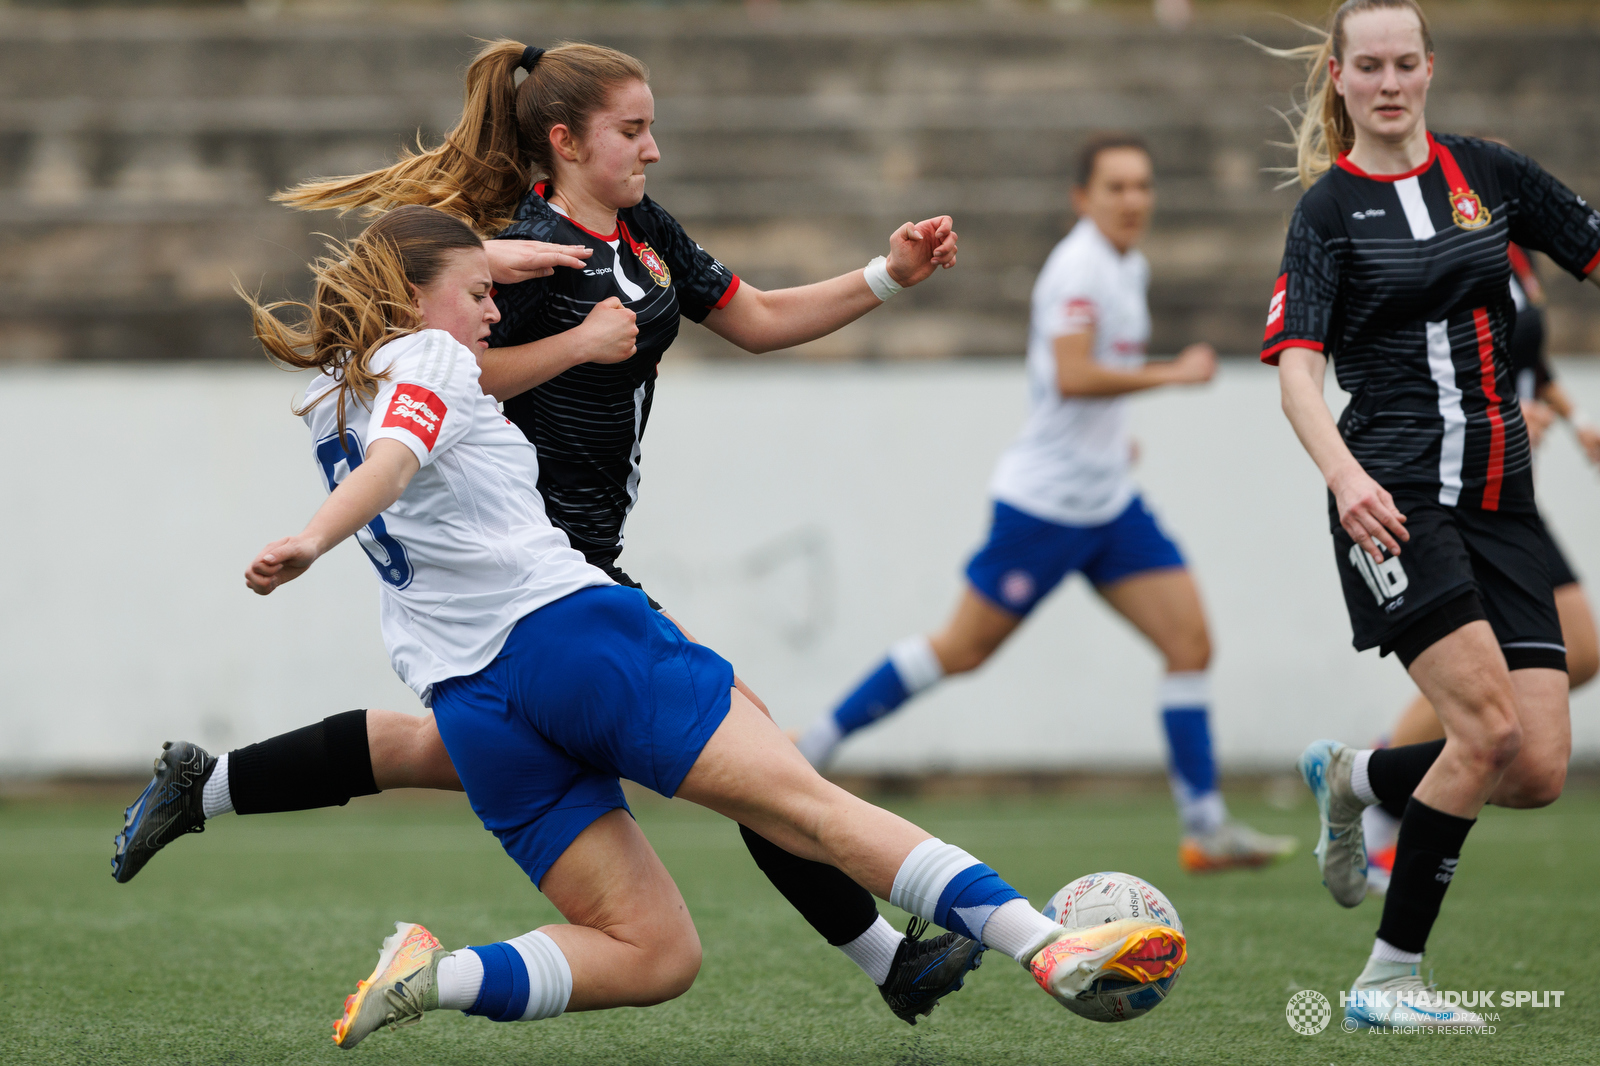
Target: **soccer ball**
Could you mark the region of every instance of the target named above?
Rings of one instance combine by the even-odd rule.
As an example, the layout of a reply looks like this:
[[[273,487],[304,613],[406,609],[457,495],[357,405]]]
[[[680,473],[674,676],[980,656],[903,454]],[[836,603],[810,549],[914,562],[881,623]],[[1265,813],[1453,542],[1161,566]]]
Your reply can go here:
[[[1043,908],[1042,914],[1069,929],[1084,928],[1125,919],[1142,919],[1160,922],[1182,932],[1183,926],[1175,908],[1163,893],[1142,879],[1121,872],[1098,872],[1078,878],[1058,891]],[[1123,1022],[1150,1012],[1164,1000],[1177,980],[1181,970],[1155,982],[1142,984],[1117,977],[1101,977],[1075,999],[1062,1002],[1066,1008],[1087,1019],[1105,1022]]]

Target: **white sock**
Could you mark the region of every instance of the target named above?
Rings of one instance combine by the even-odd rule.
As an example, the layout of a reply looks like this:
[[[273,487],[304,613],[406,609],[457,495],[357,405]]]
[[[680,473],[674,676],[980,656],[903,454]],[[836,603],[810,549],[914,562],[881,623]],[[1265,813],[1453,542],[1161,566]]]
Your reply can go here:
[[[1026,966],[1044,942],[1059,932],[1061,926],[1034,909],[1027,900],[1018,898],[1003,904],[991,914],[983,929],[984,945],[1008,954]]]
[[[929,922],[936,922],[936,908],[943,892],[956,875],[980,863],[972,855],[935,837],[918,844],[908,855],[897,873],[891,889],[889,903]]]
[[[1364,840],[1366,851],[1370,855],[1386,850],[1397,842],[1399,821],[1378,805],[1371,805],[1364,810],[1362,820]]]
[[[1386,963],[1399,963],[1413,965],[1419,964],[1422,958],[1422,953],[1415,953],[1403,951],[1397,948],[1380,938],[1375,938],[1374,946],[1370,957],[1370,961]]]
[[[556,1017],[564,1012],[570,998],[573,983],[570,966],[558,946],[548,935],[536,930],[506,942],[518,952],[527,967],[529,983],[528,1003],[520,1020],[538,1020]]]
[[[484,971],[481,958],[469,949],[460,949],[440,960],[436,973],[436,982],[440,1009],[467,1010],[475,1003],[480,992]]]
[[[1179,808],[1180,818],[1185,835],[1205,837],[1217,832],[1227,820],[1228,814],[1222,794],[1218,788],[1195,797],[1174,774],[1173,787],[1174,797]]]
[[[224,753],[219,758],[216,766],[203,787],[202,798],[203,816],[208,819],[224,813],[230,813],[234,811],[228,780],[229,753]]]
[[[820,769],[825,766],[842,739],[842,733],[831,713],[822,716],[810,726],[797,742],[797,746],[802,754],[814,768]]]
[[[903,937],[880,915],[866,931],[852,941],[837,947],[864,972],[880,987],[887,979],[895,956]]]
[[[935,684],[945,676],[943,668],[927,637],[923,635],[915,635],[903,639],[890,647],[887,657],[895,669],[909,697],[914,696]]]
[[[1369,763],[1374,751],[1370,749],[1358,751],[1355,755],[1351,781],[1352,790],[1357,798],[1369,806],[1381,802],[1373,791],[1369,777]]]

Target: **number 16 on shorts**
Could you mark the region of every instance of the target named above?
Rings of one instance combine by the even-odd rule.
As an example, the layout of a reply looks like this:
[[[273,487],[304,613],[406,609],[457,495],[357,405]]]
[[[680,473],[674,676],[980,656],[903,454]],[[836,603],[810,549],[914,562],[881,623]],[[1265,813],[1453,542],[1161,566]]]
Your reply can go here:
[[[1381,563],[1374,562],[1360,544],[1351,547],[1348,557],[1351,564],[1365,581],[1380,607],[1397,598],[1408,588],[1409,580],[1398,557],[1389,556]]]

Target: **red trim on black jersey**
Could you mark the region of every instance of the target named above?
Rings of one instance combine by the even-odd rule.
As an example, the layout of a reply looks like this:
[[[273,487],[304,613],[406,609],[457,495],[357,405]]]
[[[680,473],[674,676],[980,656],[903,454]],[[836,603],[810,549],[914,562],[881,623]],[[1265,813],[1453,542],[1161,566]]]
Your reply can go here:
[[[1392,183],[1419,176],[1428,170],[1441,154],[1442,150],[1429,132],[1427,136],[1430,151],[1425,162],[1412,170],[1399,174],[1370,174],[1349,161],[1348,152],[1340,155],[1335,161],[1335,165],[1356,176],[1376,181]],[[1459,169],[1455,172],[1459,176]]]
[[[558,211],[562,218],[583,232],[600,240],[608,242],[618,240],[621,228],[620,216],[615,227],[611,235],[604,235],[596,232],[582,225],[563,211]],[[548,181],[542,181],[535,184],[533,190],[534,194],[548,201],[548,192],[550,187]],[[635,245],[633,250],[638,251]]]
[[[1526,253],[1520,246],[1513,242],[1508,242],[1508,254],[1513,270],[1526,290],[1528,277],[1534,273],[1532,265]]]
[[[1262,352],[1260,357],[1262,362],[1276,366],[1279,360],[1279,354],[1284,350],[1291,347],[1300,347],[1319,352],[1324,352],[1324,346],[1321,342],[1303,339],[1288,339],[1279,342]]]
[[[1586,278],[1594,272],[1597,267],[1600,267],[1600,253],[1597,253],[1593,259],[1591,259],[1583,271]]]
[[[1486,411],[1490,425],[1490,450],[1481,507],[1485,510],[1497,510],[1504,475],[1505,427],[1495,383],[1494,339],[1486,307],[1473,310],[1478,346],[1482,387],[1487,403]]]
[[[737,275],[733,275],[731,283],[723,294],[713,306],[711,310],[720,310],[726,307],[732,299],[741,285],[741,278]]]

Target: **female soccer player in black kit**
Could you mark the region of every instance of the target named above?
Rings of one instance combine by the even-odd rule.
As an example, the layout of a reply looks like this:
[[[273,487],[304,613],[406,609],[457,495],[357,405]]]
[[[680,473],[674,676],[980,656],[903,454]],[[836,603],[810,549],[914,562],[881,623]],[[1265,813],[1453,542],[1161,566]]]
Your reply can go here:
[[[654,104],[645,67],[630,55],[590,45],[568,44],[547,51],[503,40],[485,47],[468,70],[465,114],[444,145],[369,174],[308,183],[279,196],[302,209],[360,209],[370,214],[412,202],[437,207],[502,240],[488,241],[501,318],[482,361],[481,386],[538,448],[540,493],[549,518],[591,562],[621,584],[638,585],[617,567],[626,517],[638,497],[641,437],[651,410],[657,365],[687,316],[750,352],[794,346],[829,334],[956,260],[956,239],[948,216],[902,226],[891,236],[889,256],[829,281],[765,293],[745,283],[693,241],[671,215],[644,194],[646,167],[660,158],[653,136]],[[462,788],[431,717],[357,710],[215,759],[191,744],[168,745],[144,794],[128,811],[113,867],[118,882],[130,879],[159,848],[219,812],[262,813],[343,804],[351,797],[398,787]],[[879,915],[870,893],[830,866],[797,858],[744,827],[743,836],[758,865],[813,926],[871,976],[896,1015],[914,1025],[980,961],[982,948],[950,933],[926,941],[894,932]],[[404,580],[378,546],[367,549],[384,580]]]
[[[1355,907],[1367,892],[1360,814],[1372,803],[1405,801],[1393,873],[1373,951],[1345,1013],[1351,1028],[1395,1024],[1482,1024],[1477,1016],[1426,992],[1417,967],[1474,818],[1486,802],[1513,807],[1547,806],[1562,793],[1570,746],[1565,652],[1534,504],[1529,445],[1506,348],[1514,317],[1507,243],[1538,250],[1582,280],[1600,266],[1600,215],[1529,159],[1491,142],[1428,132],[1423,112],[1434,60],[1426,18],[1413,0],[1347,0],[1335,13],[1326,44],[1297,53],[1313,56],[1306,118],[1299,132],[1299,175],[1307,190],[1291,218],[1282,271],[1271,299],[1262,358],[1279,366],[1284,411],[1329,488],[1334,551],[1358,648],[1394,652],[1436,709],[1446,732],[1442,741],[1367,752],[1320,740],[1302,754],[1300,767],[1318,800],[1322,828],[1316,852],[1326,885],[1341,904]],[[1337,426],[1322,396],[1329,357],[1351,401]]]

